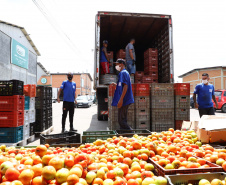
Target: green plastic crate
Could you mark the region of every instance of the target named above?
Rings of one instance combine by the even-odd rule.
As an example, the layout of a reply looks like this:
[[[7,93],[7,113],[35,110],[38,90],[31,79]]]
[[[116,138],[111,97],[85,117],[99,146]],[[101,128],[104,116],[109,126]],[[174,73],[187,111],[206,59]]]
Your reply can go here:
[[[98,139],[100,139],[105,140],[109,138],[117,135],[117,132],[112,130],[108,130],[110,131],[84,131],[83,134],[82,139],[82,143],[91,143],[97,140]]]

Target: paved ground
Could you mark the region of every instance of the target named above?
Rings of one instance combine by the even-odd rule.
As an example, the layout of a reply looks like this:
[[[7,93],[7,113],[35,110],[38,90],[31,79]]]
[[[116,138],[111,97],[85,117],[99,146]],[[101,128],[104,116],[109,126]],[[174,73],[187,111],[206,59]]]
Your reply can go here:
[[[94,105],[92,107],[88,108],[77,108],[75,109],[74,122],[74,128],[78,130],[78,133],[83,133],[83,131],[89,131],[104,130],[108,129],[108,122],[106,121],[98,121],[97,118],[97,107],[98,106]],[[51,134],[60,133],[62,128],[61,126],[62,108],[62,102],[60,103],[53,103],[53,122],[54,130]],[[197,121],[201,118],[199,118],[199,114],[197,109],[190,109],[190,120],[193,121]],[[28,145],[32,146],[35,146],[40,144],[40,140],[36,138],[36,140]],[[67,116],[66,124],[66,128],[68,131],[69,127],[69,119]],[[216,114],[218,115],[222,115],[221,111],[217,111]]]

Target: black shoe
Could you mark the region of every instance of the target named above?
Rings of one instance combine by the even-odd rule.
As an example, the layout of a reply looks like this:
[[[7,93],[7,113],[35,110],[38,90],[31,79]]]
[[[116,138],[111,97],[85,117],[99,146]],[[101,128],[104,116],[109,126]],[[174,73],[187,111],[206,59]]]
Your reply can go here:
[[[69,132],[67,130],[63,129],[62,129],[61,133]]]
[[[68,131],[72,132],[76,132],[78,131],[73,128],[69,128],[71,129]]]

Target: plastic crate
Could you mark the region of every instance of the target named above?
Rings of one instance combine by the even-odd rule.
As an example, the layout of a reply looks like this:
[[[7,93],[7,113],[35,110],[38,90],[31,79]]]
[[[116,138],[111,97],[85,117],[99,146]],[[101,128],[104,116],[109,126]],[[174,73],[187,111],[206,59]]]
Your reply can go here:
[[[46,98],[52,100],[52,87],[46,87]]]
[[[36,97],[39,97],[45,99],[46,95],[46,87],[44,86],[37,86],[36,89]]]
[[[136,129],[146,129],[150,130],[150,120],[136,120]]]
[[[110,130],[108,131],[84,131],[83,134],[82,139],[82,143],[91,143],[98,139],[106,140],[107,139],[110,137],[116,136],[117,134],[114,130]]]
[[[30,123],[30,130],[29,134],[30,136],[34,135],[34,131],[35,121],[34,123]]]
[[[174,124],[175,124],[173,119],[173,121],[168,120],[170,121],[157,121],[153,122],[152,120],[151,125],[151,131],[154,132],[159,132],[166,131],[170,128],[174,128],[175,127]]]
[[[184,109],[182,108],[178,108],[180,109],[175,109],[175,120],[190,120],[190,108]]]
[[[0,143],[17,143],[19,141],[23,140],[23,126],[21,126],[19,127],[3,128],[3,126],[0,130]]]
[[[8,81],[0,81],[0,96],[6,96],[19,95],[23,95],[23,87],[24,83],[23,81],[15,80],[12,80]]]
[[[129,137],[133,137],[133,135],[136,135],[134,134],[141,136],[146,136],[151,135],[151,132],[149,130],[145,129],[133,129],[131,130],[116,130],[117,134],[117,136]]]
[[[151,115],[152,121],[160,121],[158,120],[165,121],[163,120],[169,121],[169,120],[173,121],[174,119],[174,109],[151,109]]]
[[[210,182],[214,179],[224,180],[226,176],[226,173],[221,172],[218,172],[214,173],[202,173],[188,174],[172,175],[168,175],[164,176],[167,178],[168,185],[186,185],[190,184],[194,185],[198,185],[200,180],[203,179],[205,179],[209,181]]]
[[[155,167],[154,172],[159,176],[171,175],[178,174],[192,174],[197,173],[214,172],[222,172],[223,170],[223,168],[219,166],[208,161],[206,161],[206,164],[210,166],[211,167],[205,168],[196,168],[180,169],[171,169],[169,170],[165,169],[153,160],[150,157],[150,164],[151,162],[154,166]]]
[[[42,119],[47,117],[46,109],[36,109],[36,120],[42,120]]]
[[[24,123],[24,110],[22,111],[18,111],[4,112],[0,112],[0,127],[15,127],[22,126]]]
[[[30,101],[29,110],[35,110],[35,97],[30,97]]]
[[[122,58],[120,59],[125,59],[126,58],[126,54],[125,49],[120,49],[117,53],[116,55],[117,59]]]
[[[59,134],[43,135],[41,133],[40,138],[40,144],[45,144],[47,143],[51,145],[53,144],[57,144],[74,143],[80,143],[81,141],[81,137],[79,133],[73,132],[68,132],[66,133]]]
[[[113,51],[109,51],[107,52],[109,59],[113,59],[114,58],[113,55]]]
[[[136,109],[135,111],[136,113],[135,114],[136,120],[150,120],[150,109],[148,108],[144,109]]]
[[[24,112],[24,125],[31,123],[29,121],[29,112],[30,111],[26,110]]]
[[[151,48],[147,49],[144,53],[144,58],[148,58],[150,56],[158,56],[158,50],[155,48]]]
[[[151,89],[151,96],[174,96],[174,84],[166,83],[159,83],[157,84],[152,84]]]
[[[37,120],[36,118],[36,121],[34,125],[34,132],[41,132],[45,130],[46,128],[45,129],[46,123],[46,119],[44,118],[41,120]]]
[[[20,111],[24,110],[24,103],[25,103],[24,101],[25,97],[20,95],[15,95],[11,96],[0,96],[0,111],[15,111],[20,110]]]
[[[188,109],[186,108],[190,109],[190,96],[186,96],[176,95],[175,98],[175,108],[183,108]]]
[[[24,110],[29,110],[30,102],[30,97],[29,96],[25,96],[25,103]]]
[[[174,108],[174,104],[175,104],[174,100],[174,96],[170,97],[172,96],[152,96],[151,99],[151,108],[156,108],[169,109]]]
[[[24,95],[27,96],[32,97],[36,97],[36,85],[34,84],[27,84],[29,85],[24,85]]]
[[[42,109],[46,107],[46,102],[45,98],[40,97],[36,97],[35,100],[35,108],[38,109]]]
[[[25,124],[27,125],[23,125],[23,139],[28,139],[30,134],[30,124]]]
[[[127,121],[135,121],[135,110],[133,109],[128,109],[127,116]]]
[[[149,84],[135,84],[135,96],[150,96],[150,89]]]
[[[139,108],[137,109],[142,108],[150,108],[150,97],[148,96],[136,96],[135,99],[135,104],[136,108]]]
[[[175,95],[183,95],[190,96],[190,83],[175,83],[174,86],[175,91]]]
[[[35,115],[36,111],[34,110],[30,110],[28,111],[29,119],[29,123],[31,123],[35,122],[36,117],[36,113]]]
[[[177,130],[181,130],[183,121],[191,121],[189,120],[175,120],[175,129]]]

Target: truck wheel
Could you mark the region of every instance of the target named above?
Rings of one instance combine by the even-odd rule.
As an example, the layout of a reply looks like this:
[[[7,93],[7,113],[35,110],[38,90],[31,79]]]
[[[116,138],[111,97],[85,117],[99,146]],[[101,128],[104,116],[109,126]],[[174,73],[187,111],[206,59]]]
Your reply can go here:
[[[226,113],[226,104],[224,104],[221,109],[223,113]]]
[[[98,118],[99,121],[102,121],[103,120],[103,116],[101,115],[99,115]]]

